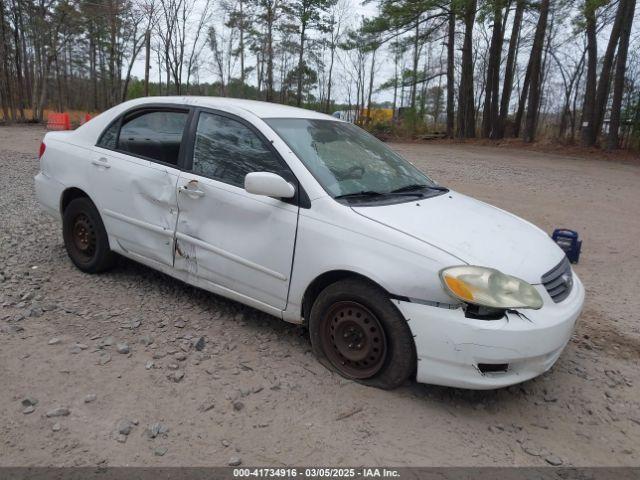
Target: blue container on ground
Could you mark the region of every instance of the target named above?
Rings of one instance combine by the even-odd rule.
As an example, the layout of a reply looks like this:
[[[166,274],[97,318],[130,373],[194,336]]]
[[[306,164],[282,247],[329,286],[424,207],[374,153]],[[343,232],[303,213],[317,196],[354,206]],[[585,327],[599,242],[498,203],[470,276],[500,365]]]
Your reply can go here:
[[[569,229],[560,228],[553,231],[552,238],[566,254],[571,263],[578,263],[581,251],[582,240],[580,240],[577,232]]]

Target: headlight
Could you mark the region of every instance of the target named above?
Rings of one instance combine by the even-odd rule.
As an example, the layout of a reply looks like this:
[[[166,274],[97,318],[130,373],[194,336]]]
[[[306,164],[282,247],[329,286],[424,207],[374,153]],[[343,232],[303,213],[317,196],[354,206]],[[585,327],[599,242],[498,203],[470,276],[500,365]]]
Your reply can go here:
[[[507,309],[514,308],[525,308],[538,309],[543,306],[543,301],[540,295],[532,285],[518,278],[504,274],[495,269],[475,266],[456,266],[440,270],[440,277],[446,291],[453,296],[467,303],[495,308]]]

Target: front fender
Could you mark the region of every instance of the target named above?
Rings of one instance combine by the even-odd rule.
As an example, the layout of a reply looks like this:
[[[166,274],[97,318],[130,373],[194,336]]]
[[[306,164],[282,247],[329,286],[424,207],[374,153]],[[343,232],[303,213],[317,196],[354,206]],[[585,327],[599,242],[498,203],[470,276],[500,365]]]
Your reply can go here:
[[[311,209],[300,213],[293,270],[287,308],[283,318],[289,321],[299,322],[302,302],[307,287],[320,275],[335,270],[354,272],[371,280],[395,296],[446,303],[450,303],[452,299],[441,286],[438,273],[443,267],[461,263],[449,254],[402,233],[361,216],[327,196],[314,202]]]

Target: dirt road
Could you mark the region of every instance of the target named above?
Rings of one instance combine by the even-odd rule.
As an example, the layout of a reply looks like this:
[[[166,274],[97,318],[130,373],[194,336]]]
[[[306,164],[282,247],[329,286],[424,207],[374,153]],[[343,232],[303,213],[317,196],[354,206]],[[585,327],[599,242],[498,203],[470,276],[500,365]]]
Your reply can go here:
[[[304,329],[284,323],[230,301],[190,287],[132,262],[123,261],[110,273],[98,276],[82,275],[66,257],[58,224],[39,212],[34,198],[32,178],[38,168],[36,153],[43,131],[37,127],[0,127],[0,465],[165,465],[322,465],[636,465],[640,464],[640,299],[640,166],[546,155],[511,149],[457,145],[393,145],[440,183],[516,213],[549,231],[559,226],[577,229],[584,238],[583,259],[576,268],[588,291],[586,307],[573,338],[556,366],[541,378],[499,391],[476,392],[413,384],[390,392],[364,387],[331,374],[313,359]],[[202,336],[205,344],[200,352],[194,346]]]

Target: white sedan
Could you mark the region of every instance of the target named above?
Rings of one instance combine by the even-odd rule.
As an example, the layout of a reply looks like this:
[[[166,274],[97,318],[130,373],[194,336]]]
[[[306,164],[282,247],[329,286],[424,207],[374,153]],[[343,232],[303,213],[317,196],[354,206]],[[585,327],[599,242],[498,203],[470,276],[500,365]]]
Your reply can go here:
[[[155,97],[128,101],[109,110],[74,131],[47,133],[40,150],[40,171],[35,179],[37,197],[43,209],[62,221],[64,244],[73,263],[88,274],[110,269],[118,253],[193,285],[240,302],[289,322],[306,324],[314,352],[323,364],[345,377],[383,388],[394,388],[414,376],[419,382],[476,389],[496,388],[524,381],[545,372],[555,363],[569,339],[583,305],[584,289],[562,250],[540,229],[513,215],[439,185],[379,141],[352,124],[311,111],[256,101],[197,97]]]

